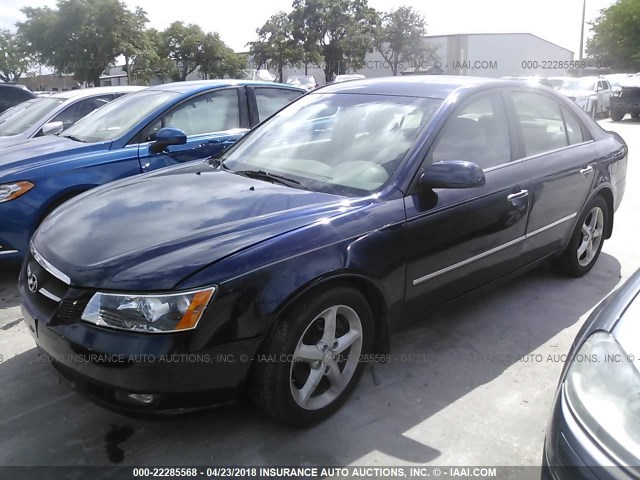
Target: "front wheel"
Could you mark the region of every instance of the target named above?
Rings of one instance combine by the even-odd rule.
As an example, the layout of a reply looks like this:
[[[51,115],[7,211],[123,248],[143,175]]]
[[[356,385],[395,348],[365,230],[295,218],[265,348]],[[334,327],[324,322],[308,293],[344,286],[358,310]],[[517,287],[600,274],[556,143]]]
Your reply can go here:
[[[625,113],[620,111],[615,110],[611,110],[610,115],[612,120],[615,121],[621,121],[625,115]]]
[[[579,219],[565,252],[555,262],[556,266],[564,273],[574,277],[580,277],[589,272],[596,262],[602,249],[605,233],[608,227],[609,217],[608,205],[601,196],[596,196],[589,204]]]
[[[640,113],[636,112],[634,113],[632,113],[631,116],[632,119],[636,119],[640,118]]]
[[[307,426],[323,420],[336,411],[344,402],[359,380],[364,364],[359,360],[370,352],[372,343],[373,316],[366,298],[358,291],[345,284],[307,295],[285,313],[272,334],[267,338],[255,365],[251,381],[251,395],[255,403],[266,412],[277,419],[294,426]]]

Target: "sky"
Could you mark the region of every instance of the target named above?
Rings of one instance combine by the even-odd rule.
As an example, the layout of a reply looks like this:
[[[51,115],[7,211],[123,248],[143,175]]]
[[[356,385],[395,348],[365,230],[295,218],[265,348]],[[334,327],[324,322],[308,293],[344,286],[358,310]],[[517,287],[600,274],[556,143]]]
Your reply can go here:
[[[410,0],[369,0],[369,5],[381,11],[387,11],[404,4],[415,8],[426,18],[428,34],[437,35],[460,33],[505,33],[518,32],[534,34],[570,50],[578,57],[582,8],[583,0],[450,0],[442,1]],[[131,9],[138,5],[146,10],[152,27],[163,29],[176,20],[198,24],[206,31],[217,31],[225,42],[237,52],[247,51],[246,43],[256,39],[256,30],[274,13],[279,10],[290,11],[292,0],[181,0],[177,2],[166,0],[124,0]],[[0,7],[0,28],[15,29],[14,24],[24,18],[20,11],[21,7],[30,6],[35,7],[54,3],[43,0],[2,0]],[[592,21],[597,17],[600,10],[612,4],[615,0],[586,0],[586,21]],[[585,38],[589,32],[588,24],[585,28]]]

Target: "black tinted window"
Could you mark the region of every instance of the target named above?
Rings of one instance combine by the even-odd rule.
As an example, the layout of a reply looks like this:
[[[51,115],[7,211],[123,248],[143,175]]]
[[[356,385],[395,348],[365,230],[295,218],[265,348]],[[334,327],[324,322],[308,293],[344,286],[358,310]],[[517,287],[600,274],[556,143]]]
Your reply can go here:
[[[303,93],[298,91],[279,88],[254,88],[259,118],[260,121],[264,120],[300,96]]]
[[[526,92],[514,92],[512,95],[523,139],[524,155],[526,157],[550,151],[567,146],[568,142],[560,107],[556,101],[544,95]]]
[[[463,160],[473,162],[486,169],[509,162],[511,158],[510,140],[507,120],[502,98],[499,94],[489,94],[472,100],[462,107],[447,121],[432,150],[432,162],[451,160]]]

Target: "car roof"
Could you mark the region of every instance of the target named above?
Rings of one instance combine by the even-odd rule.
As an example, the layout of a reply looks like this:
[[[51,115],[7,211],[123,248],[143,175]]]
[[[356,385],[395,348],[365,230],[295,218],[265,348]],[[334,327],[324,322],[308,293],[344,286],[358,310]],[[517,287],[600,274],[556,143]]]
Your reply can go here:
[[[200,90],[206,90],[211,88],[220,87],[237,86],[241,85],[245,86],[260,85],[278,86],[288,88],[295,88],[303,92],[307,91],[290,85],[272,82],[250,80],[228,79],[217,79],[215,80],[205,80],[178,82],[163,84],[151,87],[150,88],[151,90],[176,92],[181,94],[197,92]]]
[[[109,86],[105,87],[99,87],[78,89],[55,93],[46,96],[49,98],[74,99],[114,93],[132,93],[148,87],[136,86]]]
[[[485,86],[512,86],[514,81],[479,77],[444,75],[410,75],[399,77],[391,77],[371,78],[331,84],[315,90],[310,94],[339,93],[345,93],[391,95],[424,97],[439,98],[444,99],[452,92],[461,88],[477,88]]]

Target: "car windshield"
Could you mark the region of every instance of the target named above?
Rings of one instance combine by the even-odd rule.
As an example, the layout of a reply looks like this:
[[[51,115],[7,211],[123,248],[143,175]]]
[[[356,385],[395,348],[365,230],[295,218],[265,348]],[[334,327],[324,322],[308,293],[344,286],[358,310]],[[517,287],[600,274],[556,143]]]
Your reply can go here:
[[[299,80],[301,84],[313,84],[315,83],[315,79],[310,77],[302,77],[304,78],[300,78]]]
[[[312,94],[293,103],[252,132],[241,142],[222,157],[223,168],[236,171],[253,172],[260,171],[294,180],[302,188],[336,194],[354,196],[367,194],[383,187],[393,175],[420,132],[429,122],[442,103],[440,99],[359,94]]]
[[[15,107],[19,107],[15,110],[11,109],[13,112],[5,112],[0,118],[0,136],[5,136],[16,135],[26,131],[35,123],[54,109],[59,105],[64,102],[64,99],[58,98],[44,98],[40,97],[23,102]]]
[[[137,93],[130,94],[113,101],[89,114],[64,132],[64,136],[80,141],[92,143],[112,140],[119,137],[127,132],[140,121],[164,103],[180,94],[173,92],[150,90],[144,90]]]
[[[592,79],[570,79],[565,81],[562,88],[568,90],[587,90],[591,91],[595,90],[595,84],[596,82]]]

